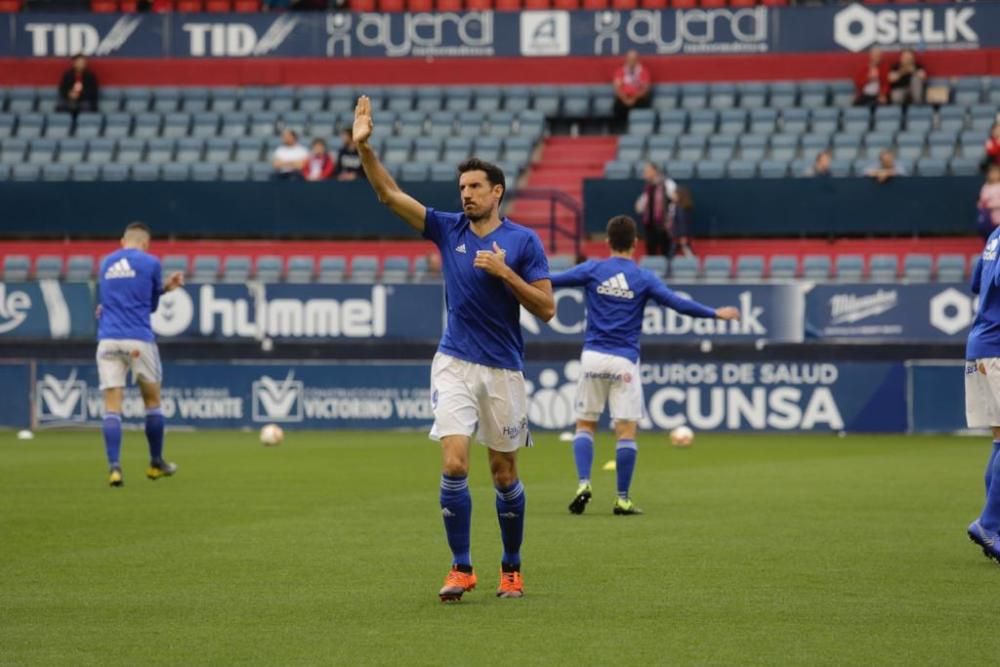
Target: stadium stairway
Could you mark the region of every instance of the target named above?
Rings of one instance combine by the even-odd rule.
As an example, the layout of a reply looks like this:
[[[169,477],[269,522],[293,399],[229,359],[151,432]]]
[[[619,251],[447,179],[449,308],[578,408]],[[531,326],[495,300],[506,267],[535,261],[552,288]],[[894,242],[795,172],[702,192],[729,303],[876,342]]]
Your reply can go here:
[[[563,192],[582,206],[583,182],[585,178],[603,178],[605,163],[615,155],[617,148],[617,136],[590,136],[574,137],[560,136],[546,138],[541,148],[538,160],[531,165],[522,186],[529,189],[554,189]],[[509,214],[512,219],[533,227],[545,226],[550,219],[550,205],[548,201],[517,200],[513,205]],[[563,229],[572,230],[574,223],[573,215],[563,207],[557,207],[556,224]],[[557,247],[560,252],[572,252],[570,236],[559,236]]]

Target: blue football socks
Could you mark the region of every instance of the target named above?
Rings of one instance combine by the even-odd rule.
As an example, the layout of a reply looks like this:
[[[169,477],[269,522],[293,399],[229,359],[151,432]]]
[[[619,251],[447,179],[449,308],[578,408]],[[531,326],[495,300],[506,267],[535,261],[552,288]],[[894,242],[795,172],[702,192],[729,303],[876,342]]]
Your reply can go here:
[[[579,482],[585,482],[590,480],[594,454],[594,438],[593,434],[587,431],[578,430],[575,435],[573,445],[574,457],[578,475]]]
[[[637,456],[637,445],[634,440],[622,439],[617,442],[616,451],[617,490],[619,498],[626,499],[629,497],[629,491]]]
[[[992,474],[992,478],[989,483],[989,490],[986,496],[986,502],[981,517],[980,522],[983,528],[991,532],[996,532],[1000,531],[1000,483],[996,484],[991,483],[994,480],[1000,480],[1000,456],[993,456],[991,470]]]
[[[1000,450],[1000,440],[994,440],[992,444],[992,449],[985,471],[985,488],[987,496],[990,490],[991,484],[993,477],[993,469],[994,463]]]
[[[502,560],[503,564],[515,566],[520,565],[520,549],[523,539],[526,501],[524,487],[519,479],[507,488],[496,487],[496,505],[504,552]]]
[[[469,492],[467,476],[452,476],[442,473],[440,491],[440,502],[445,529],[449,546],[453,554],[453,564],[462,566],[471,567],[471,557],[470,542],[472,499]]]
[[[153,464],[162,461],[163,446],[164,440],[164,417],[161,409],[157,407],[147,409],[145,421],[145,432],[149,447],[150,459]]]
[[[122,422],[120,413],[108,412],[104,415],[102,428],[108,464],[110,468],[120,467],[120,453],[122,438]]]

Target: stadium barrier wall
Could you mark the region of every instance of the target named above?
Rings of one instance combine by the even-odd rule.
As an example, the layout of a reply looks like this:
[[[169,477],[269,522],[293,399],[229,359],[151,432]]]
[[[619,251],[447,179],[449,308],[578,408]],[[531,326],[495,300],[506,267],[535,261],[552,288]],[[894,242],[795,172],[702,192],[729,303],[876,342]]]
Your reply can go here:
[[[700,431],[922,432],[963,430],[961,362],[905,364],[898,362],[685,362],[642,363],[640,378],[644,385],[647,412],[642,428],[666,430],[685,423]],[[172,428],[255,428],[272,421],[291,429],[427,429],[433,420],[429,383],[429,362],[318,363],[286,362],[254,363],[166,362],[161,406]],[[93,361],[0,363],[0,378],[5,384],[6,400],[0,404],[0,426],[44,428],[99,426],[104,406]],[[575,382],[580,372],[578,360],[526,364],[530,408],[529,427],[539,430],[564,430],[572,428]],[[140,423],[145,410],[136,388],[128,388],[122,410],[127,422]]]
[[[818,283],[804,282],[671,284],[674,291],[711,305],[735,305],[742,311],[740,321],[697,320],[654,304],[646,306],[643,329],[646,342],[703,342],[786,344],[808,340],[853,343],[883,343],[962,344],[975,317],[977,302],[964,283]],[[383,347],[418,341],[436,341],[445,329],[444,289],[438,284],[269,284],[254,283],[190,284],[164,295],[151,323],[161,341],[207,340],[237,342],[274,341],[322,343],[364,341]],[[21,341],[94,339],[97,296],[93,284],[43,281],[36,283],[0,283],[0,339],[9,345]],[[526,342],[578,343],[585,327],[584,293],[578,288],[555,289],[556,315],[546,324],[522,310],[522,332]]]
[[[9,182],[0,189],[0,209],[5,213],[0,237],[117,237],[125,221],[140,218],[161,234],[184,236],[293,238],[297,237],[354,238],[385,237],[418,238],[416,234],[379,203],[366,182],[333,182],[321,183],[241,182]],[[807,179],[728,179],[683,181],[691,188],[695,202],[695,237],[754,237],[775,236],[962,235],[974,231],[980,179],[976,177],[907,177],[881,185],[864,178]],[[586,232],[602,234],[610,217],[632,211],[643,184],[637,180],[616,181],[588,179],[583,187]],[[425,205],[445,210],[460,210],[455,183],[417,182],[402,186]]]
[[[34,58],[67,57],[78,52],[110,59],[123,58],[424,58],[559,57],[620,55],[632,48],[649,55],[805,53],[859,53],[874,45],[889,48],[910,46],[924,50],[969,50],[1000,46],[1000,5],[982,2],[973,4],[940,4],[868,7],[863,5],[808,7],[703,8],[684,10],[473,12],[402,13],[156,14],[75,14],[17,13],[0,16],[0,57]]]
[[[695,179],[682,181],[691,190],[695,205],[694,237],[838,236],[897,235],[962,235],[971,233],[975,228],[976,204],[982,183],[979,177],[902,177],[880,184],[869,178],[719,179]],[[631,213],[644,184],[639,180],[587,179],[584,184],[584,206],[585,228],[588,233],[602,233],[611,217],[626,212]]]

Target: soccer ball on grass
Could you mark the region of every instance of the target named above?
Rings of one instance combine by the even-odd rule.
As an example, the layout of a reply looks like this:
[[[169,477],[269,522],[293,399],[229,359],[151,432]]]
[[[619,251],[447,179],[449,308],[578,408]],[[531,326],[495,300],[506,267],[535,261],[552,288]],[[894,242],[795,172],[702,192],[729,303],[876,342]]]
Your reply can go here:
[[[687,426],[682,425],[677,427],[671,431],[670,436],[671,444],[676,447],[688,447],[692,446],[694,438],[694,432]]]
[[[277,446],[284,440],[284,433],[282,428],[274,423],[263,426],[260,432],[260,442],[266,446]]]

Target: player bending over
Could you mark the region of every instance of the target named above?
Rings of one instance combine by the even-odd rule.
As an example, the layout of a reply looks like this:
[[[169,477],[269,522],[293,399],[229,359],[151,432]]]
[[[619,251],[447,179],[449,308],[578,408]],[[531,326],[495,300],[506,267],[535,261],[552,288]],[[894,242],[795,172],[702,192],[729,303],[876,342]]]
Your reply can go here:
[[[965,390],[967,423],[970,428],[991,428],[993,437],[992,450],[985,471],[986,502],[980,517],[973,521],[967,529],[969,538],[981,548],[986,556],[1000,563],[1000,455],[1000,351],[1000,268],[997,261],[997,254],[1000,243],[1000,228],[989,236],[984,250],[973,271],[971,286],[972,292],[979,295],[978,311],[967,341],[965,377]]]
[[[733,320],[739,318],[739,311],[732,307],[712,308],[678,296],[666,287],[657,276],[635,264],[636,224],[628,216],[615,216],[606,226],[611,255],[609,259],[587,261],[567,271],[551,276],[554,287],[583,286],[586,294],[587,323],[581,362],[582,367],[575,400],[577,427],[573,447],[579,482],[576,494],[568,508],[573,514],[582,514],[592,496],[591,475],[594,453],[594,434],[606,401],[609,405],[617,440],[616,450],[617,496],[613,509],[615,515],[642,514],[628,495],[637,455],[636,435],[638,422],[644,414],[644,400],[640,378],[639,343],[645,306],[649,300],[693,317]]]
[[[151,237],[149,228],[141,223],[131,223],[126,229],[121,242],[121,248],[104,259],[100,268],[99,289],[97,366],[105,403],[103,432],[109,468],[109,482],[112,487],[123,486],[120,458],[122,435],[122,412],[123,389],[129,369],[137,382],[146,408],[145,429],[150,455],[150,464],[146,474],[151,481],[176,473],[176,465],[163,460],[164,419],[160,406],[161,363],[150,321],[151,315],[157,308],[161,294],[183,285],[183,273],[172,273],[164,284],[161,277],[161,265],[158,259],[148,253]]]
[[[353,132],[366,176],[381,202],[440,248],[447,304],[447,325],[431,368],[432,405],[435,419],[430,436],[441,442],[443,462],[439,497],[447,538],[452,554],[452,567],[439,594],[442,601],[458,600],[476,585],[470,554],[471,498],[467,482],[471,436],[488,447],[489,464],[496,489],[496,504],[503,546],[498,597],[521,597],[523,593],[520,552],[525,514],[525,493],[517,471],[517,449],[532,444],[528,430],[526,390],[523,374],[523,344],[519,321],[520,305],[547,322],[555,314],[548,265],[540,240],[534,232],[499,216],[499,206],[505,191],[505,176],[497,166],[472,158],[458,166],[462,213],[445,213],[426,207],[401,191],[368,143],[373,128],[370,99],[362,96],[357,103]]]

